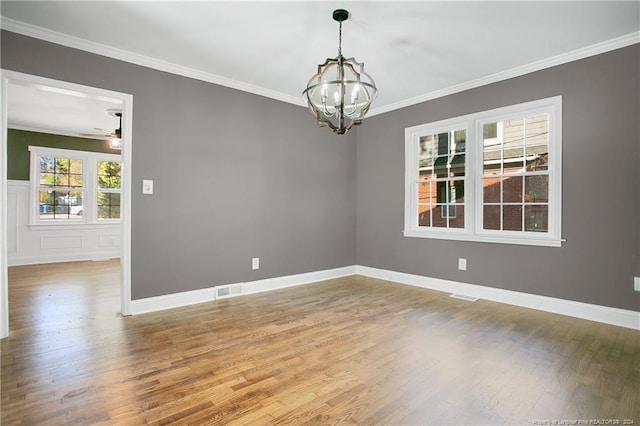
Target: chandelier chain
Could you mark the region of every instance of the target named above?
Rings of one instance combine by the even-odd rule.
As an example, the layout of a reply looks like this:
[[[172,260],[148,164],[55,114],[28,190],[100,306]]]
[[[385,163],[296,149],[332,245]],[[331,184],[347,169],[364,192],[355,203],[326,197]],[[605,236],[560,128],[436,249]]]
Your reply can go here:
[[[342,54],[341,48],[342,38],[342,21],[340,21],[339,24],[339,42],[338,55],[341,56]]]

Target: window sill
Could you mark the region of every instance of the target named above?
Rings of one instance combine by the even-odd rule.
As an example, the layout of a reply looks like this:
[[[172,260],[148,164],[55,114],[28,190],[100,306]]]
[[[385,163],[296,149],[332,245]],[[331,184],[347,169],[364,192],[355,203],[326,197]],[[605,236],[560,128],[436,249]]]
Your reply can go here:
[[[520,245],[554,247],[560,247],[565,240],[551,237],[531,237],[519,235],[513,236],[475,235],[470,235],[462,230],[459,232],[444,232],[440,233],[436,232],[427,232],[416,230],[404,230],[402,234],[406,237],[424,238],[448,240],[493,243]]]
[[[97,229],[101,230],[110,229],[119,229],[121,225],[120,221],[116,222],[100,223],[72,223],[62,224],[58,223],[46,224],[41,223],[39,224],[32,224],[28,225],[28,228],[33,231],[48,231],[71,230],[88,230]]]

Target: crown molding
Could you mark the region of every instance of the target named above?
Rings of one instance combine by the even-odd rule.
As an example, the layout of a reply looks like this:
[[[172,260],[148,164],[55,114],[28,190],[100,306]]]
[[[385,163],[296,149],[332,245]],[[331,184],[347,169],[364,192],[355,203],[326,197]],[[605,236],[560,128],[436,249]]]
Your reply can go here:
[[[306,106],[306,102],[300,97],[291,95],[210,73],[164,61],[57,32],[1,16],[0,21],[0,28],[16,33],[73,48],[166,72],[211,83],[254,94],[299,106]],[[389,112],[449,95],[531,73],[537,71],[629,46],[640,42],[640,30],[626,35],[528,64],[431,92],[370,110],[367,117],[369,117]]]
[[[464,91],[538,71],[600,54],[635,44],[640,43],[640,30],[623,36],[565,53],[528,64],[459,84],[391,104],[376,108],[372,108],[368,114],[369,117],[396,110],[428,101]]]
[[[64,136],[79,138],[84,139],[92,139],[97,140],[106,141],[110,138],[108,136],[83,134],[56,129],[52,129],[20,124],[14,124],[8,123],[7,129],[14,130],[34,132]]]
[[[61,45],[142,66],[219,85],[300,106],[306,105],[301,97],[293,96],[258,86],[188,67],[123,50],[43,28],[1,16],[0,23],[0,28],[9,31]]]

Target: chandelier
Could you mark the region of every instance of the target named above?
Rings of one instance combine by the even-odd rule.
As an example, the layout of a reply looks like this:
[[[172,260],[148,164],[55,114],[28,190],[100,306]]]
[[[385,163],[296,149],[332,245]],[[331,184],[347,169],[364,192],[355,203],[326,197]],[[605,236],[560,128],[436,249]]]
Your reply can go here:
[[[309,110],[320,126],[328,126],[334,132],[338,134],[344,134],[353,126],[361,123],[377,93],[377,89],[372,78],[364,72],[364,63],[357,62],[354,58],[345,59],[342,55],[341,45],[342,39],[342,22],[348,19],[349,11],[342,9],[338,9],[333,12],[333,19],[339,23],[339,37],[338,56],[334,58],[329,58],[322,64],[318,65],[318,72],[309,81],[306,88],[302,94],[306,96]]]

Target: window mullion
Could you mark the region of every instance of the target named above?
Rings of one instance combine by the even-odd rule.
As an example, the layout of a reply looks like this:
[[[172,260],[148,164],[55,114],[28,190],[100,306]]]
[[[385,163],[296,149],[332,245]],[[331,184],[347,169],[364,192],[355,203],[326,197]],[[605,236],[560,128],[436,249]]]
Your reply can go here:
[[[85,159],[85,181],[87,182],[86,201],[84,204],[87,212],[86,216],[86,220],[91,223],[95,223],[96,221],[95,205],[96,201],[95,192],[96,187],[95,180],[95,173],[96,175],[95,167],[96,161],[93,159]]]

